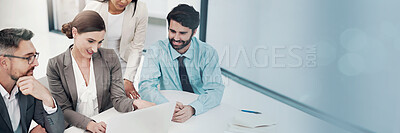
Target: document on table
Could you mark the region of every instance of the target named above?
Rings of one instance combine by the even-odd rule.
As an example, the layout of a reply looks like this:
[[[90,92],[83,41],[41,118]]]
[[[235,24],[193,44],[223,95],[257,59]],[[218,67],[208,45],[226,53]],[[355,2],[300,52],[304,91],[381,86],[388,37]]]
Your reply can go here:
[[[170,102],[166,103],[147,108],[138,110],[131,112],[122,114],[114,117],[107,120],[107,125],[106,132],[109,133],[135,132],[140,133],[167,133],[169,128],[172,124],[171,120],[175,109],[176,102]]]
[[[241,110],[243,111],[238,112],[233,119],[228,125],[228,130],[224,132],[227,133],[240,133],[244,132],[249,133],[263,133],[274,132],[274,128],[277,123],[276,122],[276,121],[259,112],[246,110]]]

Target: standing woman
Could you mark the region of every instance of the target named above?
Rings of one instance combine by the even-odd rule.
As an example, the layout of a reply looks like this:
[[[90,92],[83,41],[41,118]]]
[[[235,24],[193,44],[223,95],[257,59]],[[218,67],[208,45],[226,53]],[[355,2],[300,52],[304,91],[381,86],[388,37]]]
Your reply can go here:
[[[87,4],[84,10],[92,10],[98,12],[104,20],[107,27],[107,32],[106,37],[103,43],[103,47],[110,48],[115,50],[119,58],[121,64],[124,81],[124,86],[126,94],[129,97],[135,99],[139,98],[139,95],[133,86],[133,82],[141,59],[142,53],[144,47],[144,43],[146,36],[146,31],[148,20],[148,12],[145,3],[141,2],[137,0],[101,0],[101,2],[97,1],[92,1]]]
[[[103,20],[99,14],[93,11],[83,11],[76,16],[73,21],[62,26],[62,32],[69,38],[74,40],[74,44],[69,47],[65,52],[49,60],[47,70],[47,74],[49,85],[51,92],[63,111],[65,120],[68,124],[74,126],[94,132],[105,132],[106,126],[105,122],[97,122],[91,119],[90,117],[100,113],[114,106],[115,109],[120,112],[127,112],[155,105],[154,104],[140,99],[129,99],[125,94],[123,89],[122,76],[120,64],[114,50],[108,49],[100,48],[106,33],[105,25]]]

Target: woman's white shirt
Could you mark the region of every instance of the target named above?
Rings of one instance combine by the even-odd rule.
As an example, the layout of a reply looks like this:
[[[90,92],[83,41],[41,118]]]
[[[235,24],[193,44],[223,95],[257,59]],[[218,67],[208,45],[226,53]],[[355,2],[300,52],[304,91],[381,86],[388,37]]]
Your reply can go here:
[[[71,53],[73,68],[75,78],[77,93],[78,97],[76,111],[77,112],[89,117],[99,114],[98,110],[98,106],[97,93],[96,84],[93,66],[93,58],[90,59],[90,76],[88,85],[87,87],[82,73],[78,66],[78,65],[75,59]]]
[[[120,63],[121,63],[122,73],[126,72],[125,71],[127,62],[122,59],[120,55],[120,43],[122,35],[122,28],[124,17],[125,10],[122,13],[114,15],[110,13],[108,13],[108,17],[107,32],[106,31],[108,43],[107,48],[114,49],[115,53],[118,55]]]

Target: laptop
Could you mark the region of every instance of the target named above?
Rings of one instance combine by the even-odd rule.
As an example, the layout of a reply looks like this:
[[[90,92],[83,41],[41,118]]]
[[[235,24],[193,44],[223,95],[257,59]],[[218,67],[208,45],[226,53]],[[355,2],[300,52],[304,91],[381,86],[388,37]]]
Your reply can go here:
[[[107,124],[106,133],[121,133],[125,132],[146,133],[167,133],[172,124],[171,120],[175,109],[176,102],[170,102],[162,104],[143,109],[138,110],[131,112],[125,113],[114,117],[107,120]]]

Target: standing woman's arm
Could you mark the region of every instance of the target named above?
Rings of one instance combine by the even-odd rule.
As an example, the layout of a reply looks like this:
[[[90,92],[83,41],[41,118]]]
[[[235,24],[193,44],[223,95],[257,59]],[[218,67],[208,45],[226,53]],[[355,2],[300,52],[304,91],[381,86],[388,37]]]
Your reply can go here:
[[[129,54],[129,57],[127,61],[127,66],[123,78],[132,82],[133,82],[136,74],[137,73],[137,69],[139,65],[142,54],[143,48],[144,50],[144,45],[146,37],[146,31],[148,23],[148,10],[146,4],[138,1],[136,7],[137,8],[134,16],[137,16],[138,20],[136,22],[136,26],[134,31],[132,31],[134,35],[132,40],[128,45],[130,50],[126,51],[129,52],[124,54]],[[123,55],[122,55],[120,56],[125,56]]]

